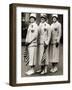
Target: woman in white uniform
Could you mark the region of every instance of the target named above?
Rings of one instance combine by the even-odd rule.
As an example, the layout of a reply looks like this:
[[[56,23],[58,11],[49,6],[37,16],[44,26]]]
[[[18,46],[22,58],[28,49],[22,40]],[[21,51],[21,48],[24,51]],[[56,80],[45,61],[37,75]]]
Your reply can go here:
[[[38,30],[38,25],[36,23],[36,14],[30,14],[30,25],[29,25],[27,34],[26,39],[26,44],[28,47],[29,61],[29,66],[32,68],[25,73],[28,75],[34,74],[35,71],[34,70],[35,64],[36,66],[37,54],[37,44]]]
[[[61,25],[58,21],[57,18],[58,20],[58,15],[56,14],[54,15],[52,15],[53,23],[51,25],[51,39],[50,52],[50,61],[52,65],[52,67],[50,71],[51,72],[56,72],[58,70],[57,65],[59,62],[59,47],[61,35]]]
[[[39,51],[39,64],[41,67],[41,74],[43,74],[47,73],[47,67],[49,63],[49,44],[51,36],[51,34],[50,25],[46,22],[47,18],[47,15],[45,14],[41,14],[41,21],[39,25],[39,35],[40,39],[39,42],[40,40]],[[43,64],[42,62],[43,56],[44,54],[44,60],[45,60]]]

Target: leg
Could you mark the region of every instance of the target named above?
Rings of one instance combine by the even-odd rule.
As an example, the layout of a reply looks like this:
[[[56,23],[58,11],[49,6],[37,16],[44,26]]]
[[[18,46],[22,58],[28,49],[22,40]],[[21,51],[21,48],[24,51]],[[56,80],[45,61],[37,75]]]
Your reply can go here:
[[[54,63],[56,62],[52,63],[53,71],[53,72],[57,72],[58,71],[57,64],[59,63]]]
[[[43,72],[42,70],[41,74],[46,74],[48,70],[49,60],[49,46],[46,50],[45,55],[44,59],[45,58],[44,66],[43,67]]]
[[[39,55],[38,56],[39,66],[40,66],[42,67],[38,70],[36,71],[39,73],[41,73],[44,67],[44,66],[41,62],[44,50],[44,46],[42,45],[40,45],[39,48]]]
[[[42,65],[42,70],[41,74],[46,74],[47,73],[47,69],[48,67],[49,66],[45,65],[43,67]]]
[[[26,75],[30,75],[34,74],[35,71],[34,70],[35,65],[34,64],[34,47],[30,47],[28,48],[29,58],[29,66],[32,68],[26,72]]]
[[[41,66],[41,70],[42,70],[41,74],[46,74],[47,73],[47,69],[48,63],[46,56],[46,52],[45,55],[45,59],[43,64],[45,65]]]
[[[57,65],[59,61],[59,47],[55,47],[57,46],[54,44],[52,45],[51,46],[50,51],[51,49],[50,54],[50,60],[52,64],[52,68],[51,68],[50,72],[54,72],[58,71]]]
[[[54,67],[57,66],[58,63],[57,62],[55,63],[56,62],[52,63],[53,68]]]

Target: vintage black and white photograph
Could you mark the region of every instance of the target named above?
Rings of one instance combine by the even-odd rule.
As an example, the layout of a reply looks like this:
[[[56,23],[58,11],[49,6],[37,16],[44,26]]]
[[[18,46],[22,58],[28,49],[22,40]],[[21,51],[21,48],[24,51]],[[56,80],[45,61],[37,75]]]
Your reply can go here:
[[[71,82],[70,81],[70,7],[55,6],[37,5],[18,4],[12,4],[10,10],[10,36],[10,50],[11,48],[10,57],[10,85],[33,85],[48,84],[67,83]]]
[[[21,34],[22,43],[21,46],[22,44],[21,51],[22,55],[21,60],[22,60],[21,64],[22,62],[22,68],[21,66],[22,72],[21,70],[22,77],[27,76],[34,76],[51,75],[62,75],[63,73],[63,15],[56,14],[54,13],[50,14],[46,13],[21,13],[21,26],[22,24],[21,31],[22,29]]]

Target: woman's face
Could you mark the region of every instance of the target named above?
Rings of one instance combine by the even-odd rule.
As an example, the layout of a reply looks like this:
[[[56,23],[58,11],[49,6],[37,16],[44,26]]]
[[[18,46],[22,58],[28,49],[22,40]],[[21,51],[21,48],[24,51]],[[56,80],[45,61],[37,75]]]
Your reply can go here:
[[[30,23],[33,23],[35,20],[32,16],[30,19]]]
[[[43,18],[41,18],[41,22],[44,23],[45,21],[45,19]]]
[[[56,22],[57,20],[57,18],[55,17],[53,17],[53,22]]]

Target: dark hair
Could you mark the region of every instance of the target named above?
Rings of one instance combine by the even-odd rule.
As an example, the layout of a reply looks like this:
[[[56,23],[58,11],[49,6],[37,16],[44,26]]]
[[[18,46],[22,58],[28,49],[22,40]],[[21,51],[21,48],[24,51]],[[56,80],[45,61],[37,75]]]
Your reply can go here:
[[[45,19],[45,21],[48,19],[44,17],[40,17],[43,18]]]
[[[33,18],[34,18],[35,21],[36,19],[36,18],[32,16],[28,19]]]

